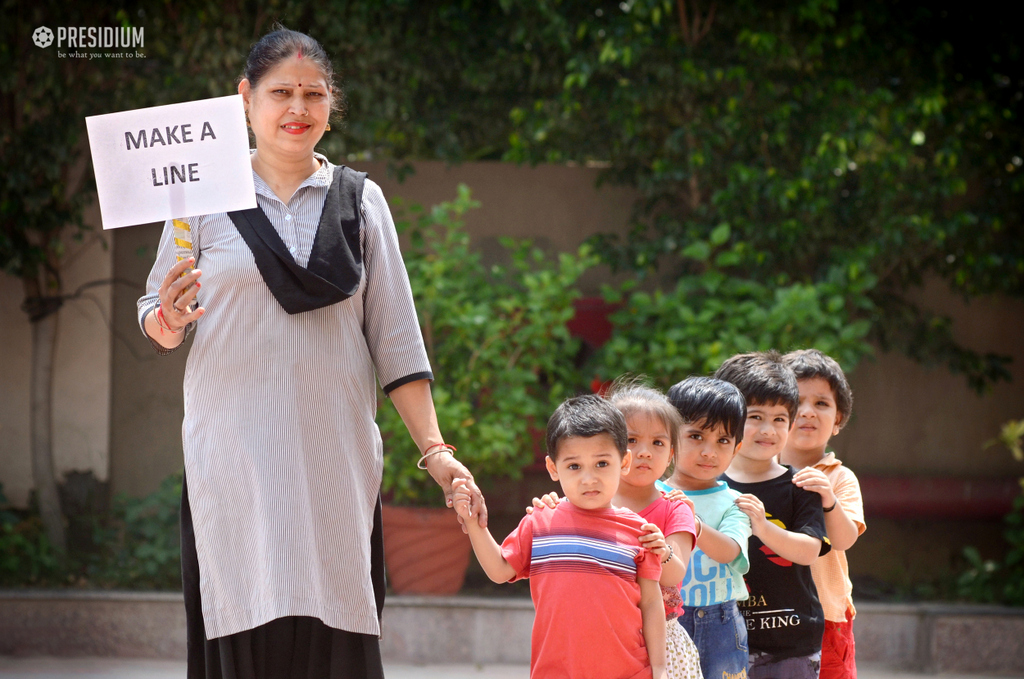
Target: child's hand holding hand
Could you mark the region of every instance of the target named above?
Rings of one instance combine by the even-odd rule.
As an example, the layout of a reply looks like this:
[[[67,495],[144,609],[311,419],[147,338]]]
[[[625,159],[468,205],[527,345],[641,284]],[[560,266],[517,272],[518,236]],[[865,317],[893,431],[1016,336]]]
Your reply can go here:
[[[764,505],[757,497],[751,494],[743,494],[734,501],[736,505],[750,520],[753,533],[761,538],[761,531],[763,527],[767,522]]]
[[[542,508],[547,507],[551,509],[556,509],[560,500],[556,492],[553,491],[544,495],[540,498],[533,498],[532,505],[527,507],[525,511],[528,514],[532,514],[535,508]]]
[[[640,536],[639,539],[641,546],[655,554],[660,561],[664,561],[669,554],[669,549],[664,535],[657,525],[650,523],[646,523],[640,528],[647,533]]]
[[[467,479],[457,478],[452,481],[453,507],[459,516],[464,520],[472,518],[471,507],[472,494]]]
[[[675,502],[682,502],[690,508],[691,512],[696,513],[693,501],[685,495],[684,491],[677,489],[672,489],[671,491],[667,492],[662,491],[662,494],[667,500]]]
[[[797,486],[813,492],[817,493],[821,496],[823,507],[835,507],[837,500],[829,478],[821,471],[812,467],[806,467],[795,473],[792,482]]]

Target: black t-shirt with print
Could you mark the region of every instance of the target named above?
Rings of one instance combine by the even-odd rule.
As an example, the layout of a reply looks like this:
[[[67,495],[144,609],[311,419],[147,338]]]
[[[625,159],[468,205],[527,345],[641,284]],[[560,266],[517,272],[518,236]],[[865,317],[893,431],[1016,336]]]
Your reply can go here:
[[[824,626],[824,615],[812,577],[810,567],[793,563],[775,554],[758,537],[751,535],[748,548],[750,567],[744,578],[750,593],[748,600],[737,602],[746,622],[750,652],[766,652],[780,659],[810,655],[820,650]],[[769,520],[787,530],[806,534],[823,541],[819,557],[832,549],[826,534],[820,494],[801,489],[792,483],[793,471],[788,465],[786,471],[775,479],[754,483],[740,483],[723,474],[722,479],[733,489],[741,493],[754,495],[762,502]]]

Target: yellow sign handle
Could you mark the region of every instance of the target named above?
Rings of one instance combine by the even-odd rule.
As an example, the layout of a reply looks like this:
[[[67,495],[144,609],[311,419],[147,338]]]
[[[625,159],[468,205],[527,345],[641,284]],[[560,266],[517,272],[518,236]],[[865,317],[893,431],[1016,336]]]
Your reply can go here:
[[[173,219],[174,235],[174,243],[176,247],[176,257],[177,261],[181,261],[194,255],[192,248],[190,224],[185,220],[181,219]],[[186,275],[189,271],[184,271],[181,276]]]

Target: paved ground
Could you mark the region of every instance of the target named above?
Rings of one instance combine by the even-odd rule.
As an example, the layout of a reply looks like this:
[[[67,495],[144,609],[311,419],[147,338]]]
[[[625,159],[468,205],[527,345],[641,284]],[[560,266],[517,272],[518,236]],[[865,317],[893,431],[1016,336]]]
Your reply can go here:
[[[62,659],[46,657],[20,658],[0,656],[0,679],[181,679],[185,673],[184,663],[172,661],[89,658]],[[528,679],[528,667],[520,665],[497,665],[483,666],[461,665],[442,665],[420,666],[390,663],[386,665],[386,676],[391,679]],[[920,679],[926,676],[907,672],[897,672],[871,665],[863,665],[858,668],[859,679]],[[965,675],[943,674],[940,679],[982,679],[982,675]],[[1024,670],[1018,676],[1024,679]]]

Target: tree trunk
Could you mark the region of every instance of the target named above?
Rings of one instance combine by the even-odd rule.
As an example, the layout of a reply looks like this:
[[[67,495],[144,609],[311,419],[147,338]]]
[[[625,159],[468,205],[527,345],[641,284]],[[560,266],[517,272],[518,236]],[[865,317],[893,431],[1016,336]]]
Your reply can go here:
[[[50,543],[59,554],[66,553],[66,541],[60,500],[57,488],[52,449],[52,394],[53,370],[58,322],[57,308],[45,310],[42,315],[30,313],[32,329],[31,416],[31,447],[33,479],[37,494],[40,514]]]

